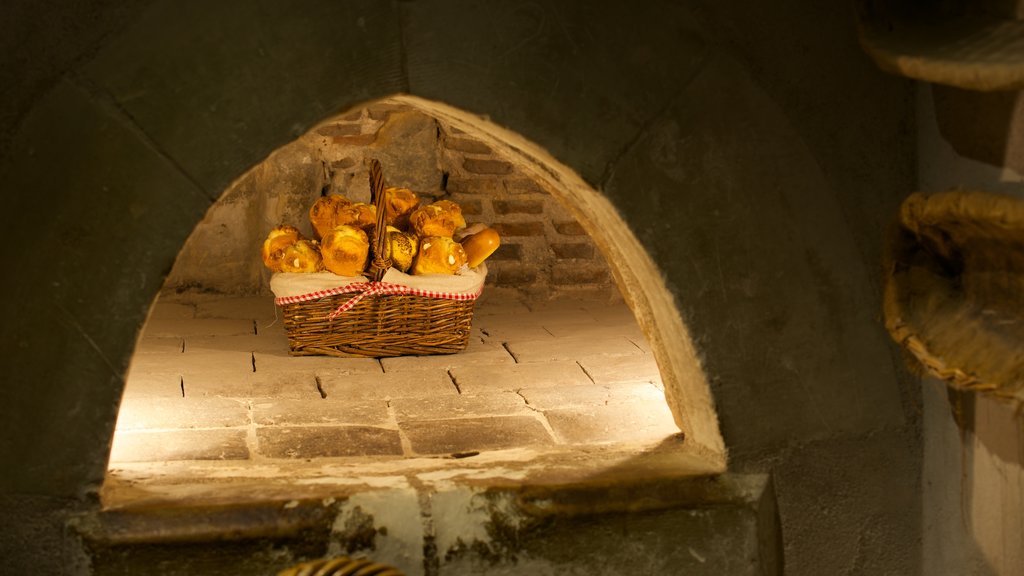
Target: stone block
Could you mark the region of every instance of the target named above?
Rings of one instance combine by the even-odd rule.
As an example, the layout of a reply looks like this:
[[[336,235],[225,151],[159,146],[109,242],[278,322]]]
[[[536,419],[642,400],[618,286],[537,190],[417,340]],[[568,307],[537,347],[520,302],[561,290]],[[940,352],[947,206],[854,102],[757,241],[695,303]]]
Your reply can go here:
[[[492,196],[502,195],[505,191],[502,181],[494,178],[483,178],[461,177],[453,175],[448,179],[446,188],[449,193],[456,194],[478,194]]]
[[[337,122],[321,126],[316,129],[316,134],[328,138],[332,138],[340,136],[348,136],[362,134],[362,124],[358,122]]]
[[[557,259],[593,259],[595,252],[593,244],[587,243],[552,243],[550,246]]]
[[[537,341],[509,342],[508,347],[509,351],[519,363],[544,362],[556,360],[570,360],[590,356],[632,356],[645,354],[625,337],[613,336],[600,338],[574,337],[559,338],[554,341]]]
[[[578,221],[572,220],[568,221],[554,222],[553,225],[556,231],[560,234],[568,236],[586,236],[587,232]]]
[[[528,313],[529,309],[524,305],[522,295],[516,290],[493,288],[484,291],[478,299],[474,311],[474,320],[484,316]]]
[[[481,216],[484,212],[482,200],[476,198],[452,198],[460,207],[464,216]]]
[[[165,338],[153,337],[149,337],[144,334],[137,342],[133,354],[133,358],[142,355],[154,354],[159,355],[167,355],[182,354],[185,342],[183,337],[171,337]]]
[[[527,178],[521,178],[512,177],[503,179],[504,191],[509,194],[546,194],[547,192],[534,180]]]
[[[380,362],[372,358],[317,356],[289,356],[286,349],[272,353],[256,353],[256,370],[287,371],[295,370],[309,372],[315,372],[324,374],[335,373],[340,375],[349,374],[382,374]]]
[[[544,213],[545,204],[543,199],[537,198],[501,200],[496,199],[492,201],[492,205],[496,214],[500,215],[519,214],[526,214],[535,215]]]
[[[448,454],[475,451],[493,450],[526,446],[549,445],[553,443],[551,436],[538,419],[532,416],[498,416],[490,417],[451,419],[406,422],[400,427],[410,442],[413,452],[420,454]]]
[[[441,189],[442,175],[438,161],[438,131],[437,122],[432,117],[412,109],[393,112],[381,128],[371,150],[381,162],[385,178],[389,185],[406,187],[418,191],[435,191]],[[362,179],[362,186],[366,186],[367,179]]]
[[[503,287],[516,287],[531,284],[537,280],[537,272],[535,266],[514,263],[494,262],[491,267],[495,273],[488,275],[487,282],[489,283],[493,282],[496,286]]]
[[[522,258],[522,246],[518,244],[508,243],[502,243],[494,253],[489,257],[489,261],[514,261],[519,262]]]
[[[559,322],[543,322],[544,328],[556,337],[605,338],[619,336],[626,338],[635,344],[636,340],[643,340],[644,336],[642,331],[635,321],[624,323],[601,322],[593,319],[574,322],[570,317]]]
[[[178,372],[160,372],[138,371],[131,367],[127,375],[123,392],[122,399],[135,398],[179,398],[183,397],[182,388],[182,375]]]
[[[180,384],[184,391],[185,397],[220,397],[245,399],[253,396],[253,373],[242,371],[234,372],[230,371],[184,370],[180,373]]]
[[[638,356],[631,355],[629,356],[589,356],[581,357],[577,361],[595,383],[601,385],[639,383],[649,382],[657,385],[661,384],[661,373],[652,355]]]
[[[552,334],[546,330],[540,324],[502,324],[498,323],[490,324],[485,317],[477,323],[482,334],[486,341],[496,343],[502,344],[519,340],[544,340],[553,338]]]
[[[468,172],[477,174],[492,175],[504,175],[512,172],[512,164],[505,161],[492,159],[472,158],[465,158],[462,166]]]
[[[524,236],[528,237],[535,236],[543,236],[545,233],[544,222],[534,221],[528,222],[500,222],[492,224],[491,227],[497,231],[503,237],[507,236],[511,237]]]
[[[226,363],[235,359],[245,357],[243,362],[247,362],[251,370],[252,359],[253,353],[262,352],[274,353],[281,346],[281,339],[265,336],[259,336],[249,333],[249,334],[230,336],[192,336],[184,338],[181,346],[182,358],[189,362],[197,362],[201,356],[215,359],[221,355]]]
[[[515,363],[512,357],[499,343],[485,342],[471,338],[469,344],[465,350],[457,354],[451,355],[417,356],[409,356],[380,359],[386,373],[417,372],[424,370],[437,370],[442,373],[457,366],[476,365],[506,365]]]
[[[154,397],[150,398],[130,397],[124,399],[119,408],[117,424],[117,431],[134,430],[212,428],[242,427],[249,424],[249,411],[246,401],[219,398],[179,397]]]
[[[627,402],[611,402],[606,405],[570,408],[558,408],[543,411],[550,425],[559,441],[571,444],[588,444],[630,442],[657,442],[680,432],[663,398],[646,402],[635,401]]]
[[[256,399],[252,402],[253,420],[259,426],[317,425],[347,425],[386,426],[390,423],[390,419],[387,402],[383,400],[369,401],[353,401],[338,397],[310,397],[303,400],[271,398]]]
[[[614,384],[604,385],[594,384],[589,378],[584,385],[556,385],[539,380],[536,385],[519,390],[519,394],[523,396],[531,407],[544,411],[567,408],[585,408],[634,403],[666,404],[663,392],[650,383]]]
[[[610,277],[607,269],[604,265],[582,264],[577,264],[573,266],[561,266],[552,271],[551,282],[556,285],[566,285],[570,286],[582,284],[604,284],[610,282]]]
[[[248,376],[247,380],[249,384],[249,397],[256,399],[270,398],[277,399],[291,399],[304,400],[321,398],[321,393],[317,386],[317,378],[316,373],[309,371],[259,371]]]
[[[155,318],[146,323],[145,330],[148,337],[179,337],[202,336],[228,336],[254,334],[253,321],[244,319],[199,318],[183,319],[159,319]]]
[[[280,312],[274,302],[273,295],[265,296],[237,297],[207,297],[190,299],[196,309],[195,318],[249,319],[257,321],[258,325],[264,326],[275,321],[280,325]],[[278,325],[277,330],[281,330]]]
[[[366,456],[401,456],[403,453],[400,436],[397,430],[368,426],[309,426],[307,427],[259,427],[256,432],[258,445],[257,452],[264,457],[293,459],[298,458],[320,458]]]
[[[444,140],[444,145],[447,149],[472,154],[492,154],[491,148],[485,144],[473,138],[465,137],[454,137],[450,136]]]
[[[570,386],[591,384],[590,380],[581,368],[573,361],[542,362],[527,364],[515,364],[507,366],[457,366],[450,371],[452,376],[464,396],[491,393],[498,391],[516,391],[524,388],[558,386]]]
[[[386,400],[407,397],[432,397],[457,394],[457,390],[444,369],[411,369],[374,375],[368,374],[340,375],[329,373],[319,374],[321,386],[329,399],[337,399],[345,401],[361,401],[382,399]]]
[[[463,394],[432,397],[402,398],[390,402],[395,411],[396,418],[400,425],[410,421],[437,420],[470,416],[504,416],[530,413],[522,397],[515,393],[481,389],[470,392],[463,390]]]
[[[193,305],[186,303],[182,303],[170,301],[166,301],[161,297],[156,300],[150,309],[148,320],[185,320],[195,317],[196,309]]]
[[[336,146],[360,147],[364,147],[376,144],[378,136],[377,134],[372,133],[370,134],[346,135],[338,136],[334,136],[330,138],[331,143]]]
[[[148,431],[122,432],[115,434],[110,456],[110,464],[137,462],[157,462],[191,460],[247,460],[250,455],[246,441],[247,429],[206,429],[201,430]]]

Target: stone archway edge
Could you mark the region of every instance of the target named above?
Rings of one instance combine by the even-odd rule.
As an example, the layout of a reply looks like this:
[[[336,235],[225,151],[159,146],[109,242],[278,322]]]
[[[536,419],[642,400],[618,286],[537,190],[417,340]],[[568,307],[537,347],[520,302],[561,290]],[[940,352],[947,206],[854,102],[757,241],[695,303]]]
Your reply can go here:
[[[548,153],[519,135],[465,112],[437,102],[403,94],[394,96],[391,100],[422,110],[459,128],[473,133],[514,162],[539,182],[545,183],[555,197],[559,198],[592,238],[605,257],[623,295],[648,339],[662,375],[667,403],[691,450],[705,459],[710,469],[725,471],[726,453],[707,379],[688,330],[658,268],[612,204],[570,169],[565,167]]]

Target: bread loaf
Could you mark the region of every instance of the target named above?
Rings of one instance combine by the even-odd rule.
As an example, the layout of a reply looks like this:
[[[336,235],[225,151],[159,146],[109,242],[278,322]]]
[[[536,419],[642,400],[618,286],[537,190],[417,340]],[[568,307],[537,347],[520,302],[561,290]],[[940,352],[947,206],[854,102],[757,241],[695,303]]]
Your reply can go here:
[[[359,228],[347,225],[342,225],[336,227],[326,234],[321,241],[321,250],[324,268],[338,275],[350,277],[360,275],[365,269],[369,252],[369,243],[366,233]]]
[[[463,239],[461,244],[466,253],[469,267],[474,268],[478,266],[496,250],[500,245],[500,237],[494,229],[486,227],[480,231]]]
[[[451,237],[456,230],[466,227],[466,223],[459,206],[452,201],[442,200],[427,206],[423,206],[413,211],[409,218],[410,224],[415,233],[422,238],[427,237]]]
[[[421,237],[418,253],[413,266],[413,274],[419,275],[424,274],[453,274],[467,263],[466,253],[462,246],[449,237],[443,236]]]
[[[285,225],[280,225],[270,231],[262,246],[261,255],[265,266],[272,271],[277,272],[282,272],[282,262],[287,248],[297,242],[301,237],[299,230],[293,226]]]

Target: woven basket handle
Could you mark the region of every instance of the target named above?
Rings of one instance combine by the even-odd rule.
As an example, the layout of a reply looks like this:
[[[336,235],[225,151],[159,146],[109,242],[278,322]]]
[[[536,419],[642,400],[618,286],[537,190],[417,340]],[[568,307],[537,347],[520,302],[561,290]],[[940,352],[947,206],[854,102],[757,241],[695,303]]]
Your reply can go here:
[[[381,164],[378,160],[372,158],[367,161],[369,169],[369,182],[372,200],[376,209],[376,225],[374,229],[373,247],[373,257],[370,267],[369,272],[374,282],[379,282],[392,264],[391,260],[385,256],[387,239],[386,232],[386,195],[384,191],[384,184]]]

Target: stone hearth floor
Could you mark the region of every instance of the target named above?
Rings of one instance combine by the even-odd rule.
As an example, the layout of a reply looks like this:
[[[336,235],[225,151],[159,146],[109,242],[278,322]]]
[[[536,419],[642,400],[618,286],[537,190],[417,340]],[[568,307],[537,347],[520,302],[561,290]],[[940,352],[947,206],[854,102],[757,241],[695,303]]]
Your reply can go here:
[[[288,356],[286,337],[270,297],[235,298],[191,296],[157,302],[139,340],[128,375],[110,460],[111,472],[147,463],[230,462],[239,466],[354,459],[464,458],[507,449],[597,447],[625,443],[657,443],[678,433],[665,401],[659,372],[646,340],[627,306],[620,301],[582,296],[529,305],[500,290],[489,290],[477,304],[470,345],[457,355],[374,359]]]

